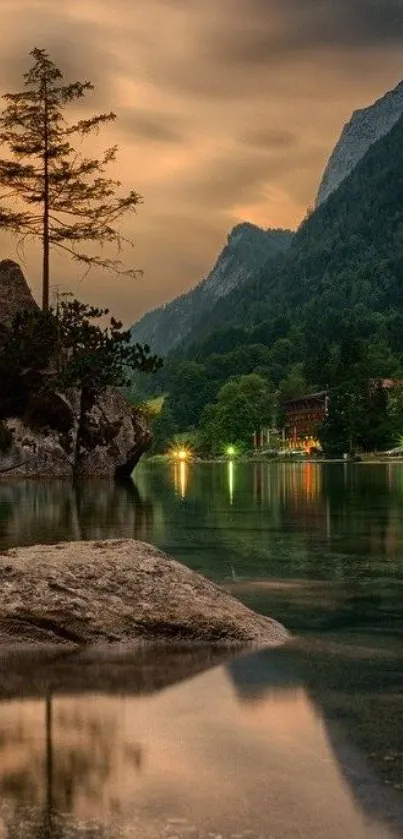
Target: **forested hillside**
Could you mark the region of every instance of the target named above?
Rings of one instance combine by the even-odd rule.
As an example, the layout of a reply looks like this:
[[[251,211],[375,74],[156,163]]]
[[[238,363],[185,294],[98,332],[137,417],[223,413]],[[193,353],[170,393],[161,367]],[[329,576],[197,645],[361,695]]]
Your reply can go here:
[[[308,389],[330,385],[355,366],[356,373],[363,362],[368,376],[403,376],[403,121],[402,117],[389,134],[374,145],[338,190],[303,223],[286,254],[276,263],[257,271],[251,280],[216,302],[209,314],[209,333],[203,328],[199,333],[200,339],[168,360],[158,382],[159,391],[168,394],[165,411],[171,414],[170,421],[180,430],[199,425],[206,405],[214,402],[220,389],[230,377],[252,373],[260,375],[285,397]]]
[[[236,226],[229,234],[225,245],[208,277],[191,290],[165,305],[146,314],[132,329],[133,341],[150,344],[160,353],[165,355],[173,351],[181,344],[186,345],[193,334],[199,334],[209,322],[209,315],[215,304],[233,291],[249,281],[267,262],[271,262],[288,249],[294,234],[287,230],[265,230],[248,223],[243,223]]]

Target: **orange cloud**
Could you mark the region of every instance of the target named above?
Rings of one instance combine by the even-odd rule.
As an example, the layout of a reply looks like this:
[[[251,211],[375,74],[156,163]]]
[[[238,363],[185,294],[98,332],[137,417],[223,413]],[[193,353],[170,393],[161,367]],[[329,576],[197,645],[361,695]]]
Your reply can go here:
[[[32,46],[45,47],[69,78],[90,78],[97,88],[85,105],[90,111],[115,109],[119,121],[98,141],[119,142],[120,154],[116,172],[126,187],[135,187],[144,197],[144,204],[126,230],[136,241],[136,250],[125,254],[126,261],[144,269],[144,279],[135,283],[93,273],[82,284],[75,268],[64,260],[54,260],[53,282],[91,302],[108,305],[129,324],[145,311],[189,288],[206,275],[231,226],[245,218],[263,226],[296,226],[313,200],[325,161],[343,125],[354,109],[367,104],[397,83],[401,69],[400,43],[403,25],[396,12],[397,0],[386,0],[381,14],[375,0],[342,0],[337,5],[295,0],[207,0],[140,0],[136,4],[128,0],[55,3],[51,0],[2,0],[2,55],[0,59],[0,90],[19,88]],[[35,292],[39,297],[40,265],[35,248],[26,251],[26,272]],[[16,257],[16,244],[0,236],[0,256]]]

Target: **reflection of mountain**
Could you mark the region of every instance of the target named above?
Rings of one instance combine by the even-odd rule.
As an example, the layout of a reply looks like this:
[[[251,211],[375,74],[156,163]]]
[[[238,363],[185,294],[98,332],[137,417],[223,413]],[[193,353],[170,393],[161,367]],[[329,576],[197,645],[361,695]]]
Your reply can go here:
[[[153,839],[174,835],[179,838],[241,835],[255,839],[259,836],[310,839],[394,839],[400,834],[389,830],[384,812],[367,813],[353,798],[329,743],[326,725],[302,684],[292,686],[287,674],[281,687],[282,656],[258,658],[242,662],[242,690],[245,698],[250,678],[255,686],[260,677],[253,674],[253,668],[275,672],[276,689],[261,690],[260,701],[238,701],[224,667],[213,668],[205,674],[150,697],[98,694],[54,695],[49,716],[44,699],[16,701],[0,705],[0,828],[7,839],[21,839],[16,828],[25,806],[24,839],[73,839],[100,836],[106,839],[129,836]],[[39,832],[42,824],[50,829]]]
[[[301,680],[295,668],[288,666],[287,661],[282,658],[278,659],[268,650],[263,650],[253,656],[249,655],[242,656],[233,660],[226,665],[227,670],[234,684],[238,698],[242,701],[250,702],[254,700],[261,700],[263,696],[271,692],[292,690],[301,686]]]
[[[395,793],[390,787],[403,788],[403,755],[397,748],[403,728],[403,675],[401,669],[401,651],[398,647],[395,653],[389,651],[355,647],[333,644],[326,645],[308,641],[238,659],[229,663],[226,667],[240,701],[251,704],[251,708],[265,702],[265,698],[285,695],[304,689],[323,719],[329,743],[340,768],[342,776],[349,785],[358,803],[369,816],[391,824],[399,836],[403,836],[403,797]]]
[[[33,481],[15,481],[11,483],[0,483],[0,545],[2,549],[16,545],[51,543],[60,541],[117,538],[135,538],[145,541],[149,539],[153,524],[153,503],[143,499],[135,485],[130,481],[122,485],[106,481],[90,481],[73,484],[68,481],[37,482]]]

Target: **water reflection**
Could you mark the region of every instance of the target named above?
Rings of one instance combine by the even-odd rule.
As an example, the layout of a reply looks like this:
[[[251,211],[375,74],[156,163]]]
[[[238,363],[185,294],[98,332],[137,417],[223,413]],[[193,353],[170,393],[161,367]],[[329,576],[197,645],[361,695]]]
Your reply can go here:
[[[148,541],[156,520],[161,517],[161,507],[140,494],[136,486],[131,481],[120,485],[106,481],[81,482],[74,485],[68,481],[16,481],[8,484],[0,483],[0,545],[2,549],[10,546],[41,543],[53,543],[66,540],[82,540],[121,537]]]
[[[0,704],[0,834],[6,839],[24,835],[24,839],[100,836],[110,839],[138,836],[147,839],[193,836],[205,839],[209,836],[290,839],[389,839],[403,835],[402,830],[391,825],[402,812],[392,793],[384,798],[382,806],[371,812],[370,804],[378,790],[378,780],[369,773],[359,752],[353,751],[358,784],[365,785],[365,795],[358,799],[345,773],[341,738],[336,752],[329,733],[331,726],[296,675],[291,673],[282,659],[268,653],[236,661],[228,667],[220,666],[190,680],[148,697],[133,694],[126,688],[123,696],[100,693],[68,695],[55,691],[52,696],[6,702]],[[17,834],[17,825],[22,818],[24,833]]]
[[[56,542],[66,539],[93,539],[131,537],[151,542],[202,573],[219,580],[279,580],[290,583],[288,588],[266,591],[248,600],[255,607],[272,614],[293,629],[319,628],[332,631],[346,624],[378,631],[380,625],[394,631],[403,629],[403,529],[402,504],[403,468],[401,464],[362,465],[293,463],[289,464],[241,463],[203,464],[185,463],[161,465],[143,464],[135,471],[135,482],[120,487],[101,480],[72,485],[67,482],[17,482],[0,484],[0,550],[15,545]],[[313,586],[302,588],[298,582],[315,581]]]
[[[173,542],[180,552],[179,557],[217,577],[226,577],[221,558],[231,552],[231,561],[240,576],[301,575],[321,579],[366,577],[387,559],[386,575],[403,575],[403,519],[401,515],[403,468],[400,464],[363,465],[304,463],[280,464],[268,463],[240,464],[231,461],[225,464],[185,464],[181,482],[178,464],[173,474],[174,485],[171,490],[170,473],[160,467],[142,466],[136,476],[136,482],[153,498],[162,500],[170,526],[163,532],[153,529],[153,541],[164,548]],[[175,507],[175,493],[187,503],[180,508]],[[179,545],[175,529],[185,534],[185,541]],[[215,556],[210,536],[214,529],[217,548]],[[196,536],[200,545],[196,563]]]
[[[173,467],[174,481],[175,493],[180,496],[181,500],[185,498],[186,494],[188,479],[189,469],[187,461],[180,461],[178,462],[174,462]]]
[[[232,460],[228,462],[228,490],[230,503],[232,506],[234,499],[234,489],[235,467],[234,463]]]

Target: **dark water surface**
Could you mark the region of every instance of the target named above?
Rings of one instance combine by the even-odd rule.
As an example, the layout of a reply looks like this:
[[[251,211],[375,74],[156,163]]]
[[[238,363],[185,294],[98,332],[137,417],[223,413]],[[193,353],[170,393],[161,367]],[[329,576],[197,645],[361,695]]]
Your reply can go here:
[[[12,657],[0,661],[0,839],[57,839],[106,837],[225,839],[390,839],[403,836],[403,465],[234,464],[177,466],[143,464],[135,473],[135,485],[119,487],[96,481],[74,487],[62,482],[0,484],[0,548],[70,539],[133,537],[154,543],[183,562],[222,583],[249,604],[283,621],[296,635],[288,646],[227,661],[221,654],[201,650],[160,656],[145,654],[140,661],[96,659],[59,654],[57,659]]]

